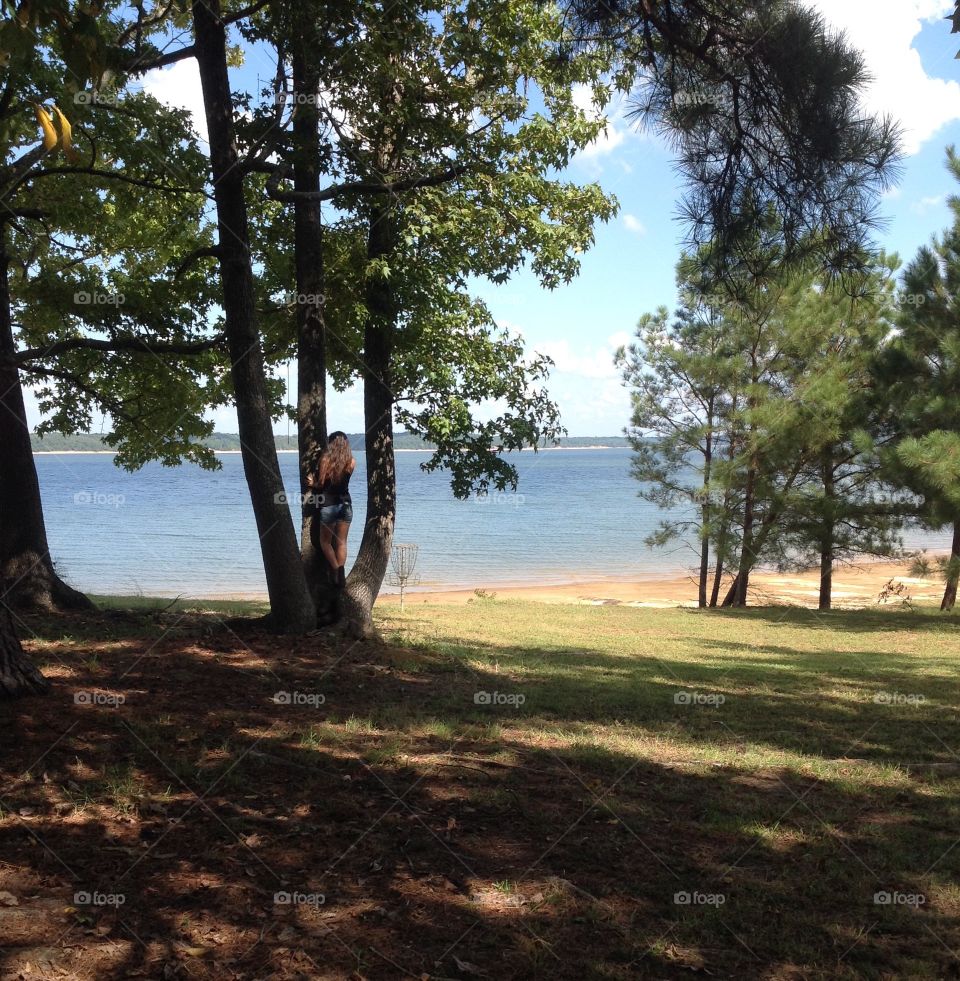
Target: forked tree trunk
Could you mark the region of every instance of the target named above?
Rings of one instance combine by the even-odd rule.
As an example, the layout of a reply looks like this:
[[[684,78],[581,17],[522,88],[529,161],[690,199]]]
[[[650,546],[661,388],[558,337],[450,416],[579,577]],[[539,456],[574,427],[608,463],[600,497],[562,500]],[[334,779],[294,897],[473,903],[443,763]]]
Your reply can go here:
[[[298,543],[279,468],[266,385],[264,360],[256,315],[248,215],[244,194],[244,172],[239,158],[227,64],[226,33],[218,0],[193,0],[195,44],[209,137],[211,167],[218,222],[218,255],[223,294],[223,304],[244,471],[257,524],[271,609],[270,626],[279,632],[304,633],[316,627],[315,609],[307,586]]]
[[[763,550],[769,537],[780,518],[786,498],[800,473],[801,465],[797,463],[786,481],[781,492],[782,499],[778,505],[770,508],[765,515],[756,534],[752,539],[752,545],[750,550],[751,564],[745,569],[741,565],[721,605],[727,607],[734,605],[746,605],[746,599],[750,573],[756,560]],[[738,597],[743,598],[741,603],[736,602]],[[749,554],[744,550],[743,555]]]
[[[956,604],[958,588],[958,580],[960,580],[960,519],[954,523],[951,553],[949,563],[945,588],[940,610],[947,611],[952,610]]]
[[[342,596],[342,613],[357,636],[368,636],[373,633],[372,610],[387,571],[391,554],[396,505],[396,483],[392,417],[393,399],[388,387],[383,381],[370,379],[369,371],[389,371],[389,361],[382,356],[382,351],[375,353],[380,344],[371,344],[369,337],[365,347],[366,372],[364,402],[366,431],[367,504],[363,532],[357,556],[346,582],[346,588]]]
[[[6,602],[15,607],[34,607],[44,609],[93,609],[93,604],[86,596],[67,585],[55,572],[48,545],[39,484],[31,443],[19,371],[12,358],[17,348],[13,336],[6,245],[6,223],[0,220],[0,577],[7,582]]]
[[[327,442],[326,391],[326,328],[323,309],[324,297],[323,233],[320,202],[296,198],[294,205],[294,226],[298,379],[297,422],[301,496],[305,502],[311,491],[308,481]],[[293,120],[294,153],[293,158],[294,187],[296,191],[312,193],[319,191],[321,174],[319,155],[319,111],[316,98],[319,92],[319,72],[314,68],[316,52],[311,59],[310,45],[317,40],[310,24],[298,17],[293,35],[292,77],[296,108]],[[301,558],[308,587],[320,623],[330,623],[338,617],[336,592],[329,574],[329,565],[319,548],[312,507],[305,503],[301,510]]]
[[[50,685],[23,650],[15,633],[11,615],[2,598],[3,587],[0,583],[0,697],[7,698],[33,694],[43,694],[49,690]]]
[[[389,281],[379,276],[370,278],[367,290],[367,317],[364,336],[364,410],[366,437],[367,503],[363,533],[357,557],[349,575],[342,599],[342,611],[353,632],[361,636],[373,634],[372,610],[387,570],[391,553],[396,507],[396,480],[393,429],[392,355],[396,313],[395,299]],[[371,219],[368,242],[368,259],[372,260],[390,254],[394,239],[393,217],[387,205],[377,209]]]

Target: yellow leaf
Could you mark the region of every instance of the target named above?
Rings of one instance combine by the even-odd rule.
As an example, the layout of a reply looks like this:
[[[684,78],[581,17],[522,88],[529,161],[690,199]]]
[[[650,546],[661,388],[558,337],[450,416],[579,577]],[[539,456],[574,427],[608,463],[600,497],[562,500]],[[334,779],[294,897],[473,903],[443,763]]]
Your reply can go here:
[[[59,139],[53,124],[52,117],[39,105],[35,105],[35,112],[37,121],[43,132],[43,144],[45,149],[49,151],[54,149],[58,145]]]
[[[68,159],[73,163],[77,160],[79,155],[74,147],[72,139],[72,127],[70,123],[58,107],[54,105],[53,110],[60,128],[63,149]]]

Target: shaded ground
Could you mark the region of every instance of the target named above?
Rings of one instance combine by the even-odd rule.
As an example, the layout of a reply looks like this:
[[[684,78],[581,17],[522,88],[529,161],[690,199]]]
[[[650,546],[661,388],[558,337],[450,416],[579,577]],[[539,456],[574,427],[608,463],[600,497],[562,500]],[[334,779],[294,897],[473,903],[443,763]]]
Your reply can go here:
[[[912,613],[812,614],[782,609],[724,613],[546,606],[479,599],[466,607],[422,607],[382,622],[391,643],[346,645],[322,634],[293,641],[229,629],[220,613],[136,612],[26,619],[19,624],[26,646],[55,683],[52,696],[1,706],[0,977],[145,978],[671,978],[960,977],[960,727],[957,620]]]

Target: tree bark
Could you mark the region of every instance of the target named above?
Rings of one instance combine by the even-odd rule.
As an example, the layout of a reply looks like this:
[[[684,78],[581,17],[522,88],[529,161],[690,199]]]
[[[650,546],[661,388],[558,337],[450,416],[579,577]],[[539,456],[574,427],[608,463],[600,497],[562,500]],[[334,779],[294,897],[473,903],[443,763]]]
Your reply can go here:
[[[822,477],[824,496],[824,510],[822,521],[820,548],[820,570],[819,611],[829,611],[832,606],[832,593],[833,571],[835,556],[835,535],[833,505],[835,495],[834,464],[829,447],[824,453],[822,468]]]
[[[953,609],[956,603],[958,590],[958,581],[960,581],[960,520],[956,520],[954,525],[951,552],[945,588],[941,606],[941,611],[949,611]]]
[[[729,481],[725,489],[722,510],[722,523],[716,541],[715,552],[717,560],[709,606],[713,608],[717,608],[725,563],[725,558],[732,520],[731,509],[732,490]],[[736,437],[734,432],[730,430],[728,438],[728,462],[731,467],[736,456]]]
[[[718,604],[724,566],[724,561],[722,556],[718,555],[709,602],[709,608],[716,608]]]
[[[49,610],[93,609],[93,604],[86,596],[70,587],[57,575],[49,552],[39,484],[31,443],[19,371],[12,359],[17,350],[13,336],[8,271],[9,258],[6,247],[7,224],[0,220],[0,577],[7,582],[5,601],[12,606],[37,608]]]
[[[711,478],[712,458],[712,451],[713,403],[711,399],[709,406],[708,415],[708,428],[705,440],[703,485],[704,483],[704,497],[701,503],[701,541],[700,564],[698,587],[698,608],[705,608],[707,604],[707,589],[709,573],[710,533],[710,522],[712,511],[709,486]]]
[[[829,611],[832,607],[832,587],[834,559],[831,537],[821,543],[820,574],[820,581],[818,607],[819,611]]]
[[[745,493],[743,534],[740,563],[737,575],[731,587],[732,593],[731,606],[746,607],[749,584],[749,576],[755,561],[755,554],[753,536],[754,508],[754,500],[756,476],[756,463],[754,459],[751,463],[747,478]]]
[[[396,507],[396,481],[393,430],[392,360],[396,317],[396,302],[390,282],[382,275],[373,275],[368,281],[366,300],[367,312],[364,334],[364,410],[366,437],[367,504],[363,534],[357,557],[348,577],[342,600],[342,612],[356,635],[367,636],[373,632],[372,609],[387,570],[391,553]],[[394,220],[388,206],[377,207],[371,218],[368,239],[368,262],[388,255],[393,247],[395,233]]]
[[[315,610],[306,581],[298,543],[279,468],[266,385],[264,360],[256,313],[247,207],[244,199],[243,170],[239,163],[231,92],[227,68],[226,32],[218,0],[193,0],[195,46],[209,136],[211,166],[218,222],[219,264],[223,293],[223,304],[244,469],[259,534],[271,609],[270,626],[280,632],[303,633],[317,626]]]
[[[0,584],[0,697],[8,698],[32,694],[43,694],[49,690],[50,685],[23,650],[14,630],[11,614],[5,603],[6,593],[5,584]]]
[[[707,588],[709,573],[709,540],[704,533],[702,537],[700,555],[700,566],[698,580],[698,608],[706,608],[708,600],[707,597]]]
[[[308,588],[316,609],[318,622],[329,623],[338,617],[336,593],[329,574],[329,565],[319,548],[317,536],[318,523],[307,500],[311,490],[308,481],[327,442],[326,387],[326,328],[324,316],[324,292],[323,235],[320,201],[297,197],[294,202],[294,227],[298,380],[297,414],[301,501],[301,557]],[[310,23],[303,23],[300,17],[292,39],[292,82],[297,101],[293,124],[293,170],[295,191],[319,192],[321,173],[319,150],[319,110],[315,97],[319,91],[319,71],[315,68],[316,52],[311,59],[310,43],[316,39]]]
[[[759,469],[759,460],[755,437],[757,425],[753,414],[757,406],[756,398],[752,393],[747,400],[750,422],[748,433],[748,443],[750,454],[744,493],[744,514],[740,561],[737,573],[722,606],[746,606],[749,586],[749,576],[758,553],[754,546],[753,537],[753,530],[756,483]],[[759,335],[751,352],[751,371],[750,380],[754,391],[759,381],[760,375],[758,365],[757,346],[760,340]]]

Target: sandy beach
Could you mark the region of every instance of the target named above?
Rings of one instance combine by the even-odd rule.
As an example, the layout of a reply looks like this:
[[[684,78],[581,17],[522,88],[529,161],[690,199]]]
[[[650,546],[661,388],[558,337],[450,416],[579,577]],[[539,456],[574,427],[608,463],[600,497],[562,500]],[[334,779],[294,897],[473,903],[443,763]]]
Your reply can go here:
[[[690,575],[639,580],[597,579],[561,584],[489,583],[470,588],[436,589],[420,586],[405,592],[406,607],[425,604],[463,604],[478,600],[478,592],[499,599],[513,599],[537,602],[594,605],[619,605],[648,608],[696,607],[696,582]],[[937,578],[923,579],[909,577],[907,563],[879,561],[840,567],[834,573],[833,604],[836,609],[872,607],[878,605],[878,596],[890,580],[903,584],[911,601],[921,605],[939,604],[943,589],[943,583]],[[751,578],[749,606],[789,605],[816,609],[818,601],[819,571],[811,570],[800,573],[783,574],[773,571],[757,571]],[[266,600],[265,593],[232,592],[228,593],[206,593],[204,598],[226,600]],[[382,592],[377,603],[387,605],[399,604],[399,594],[390,586],[391,592]],[[895,596],[888,600],[888,605],[900,605],[902,597]]]
[[[487,594],[494,594],[499,599],[518,599],[541,602],[664,608],[680,606],[696,606],[696,583],[690,575],[668,578],[634,581],[612,579],[560,585],[513,585],[484,587]],[[912,601],[924,604],[939,603],[944,587],[938,579],[919,579],[908,576],[908,563],[866,562],[834,570],[833,602],[834,608],[857,608],[877,605],[879,593],[892,578],[905,586]],[[819,570],[784,575],[773,571],[760,571],[751,576],[749,605],[789,605],[816,608],[819,590]],[[474,589],[407,591],[405,605],[428,603],[458,604],[478,599]],[[399,603],[399,596],[395,593],[381,595],[379,603]],[[900,604],[900,598],[895,597],[889,602]]]

